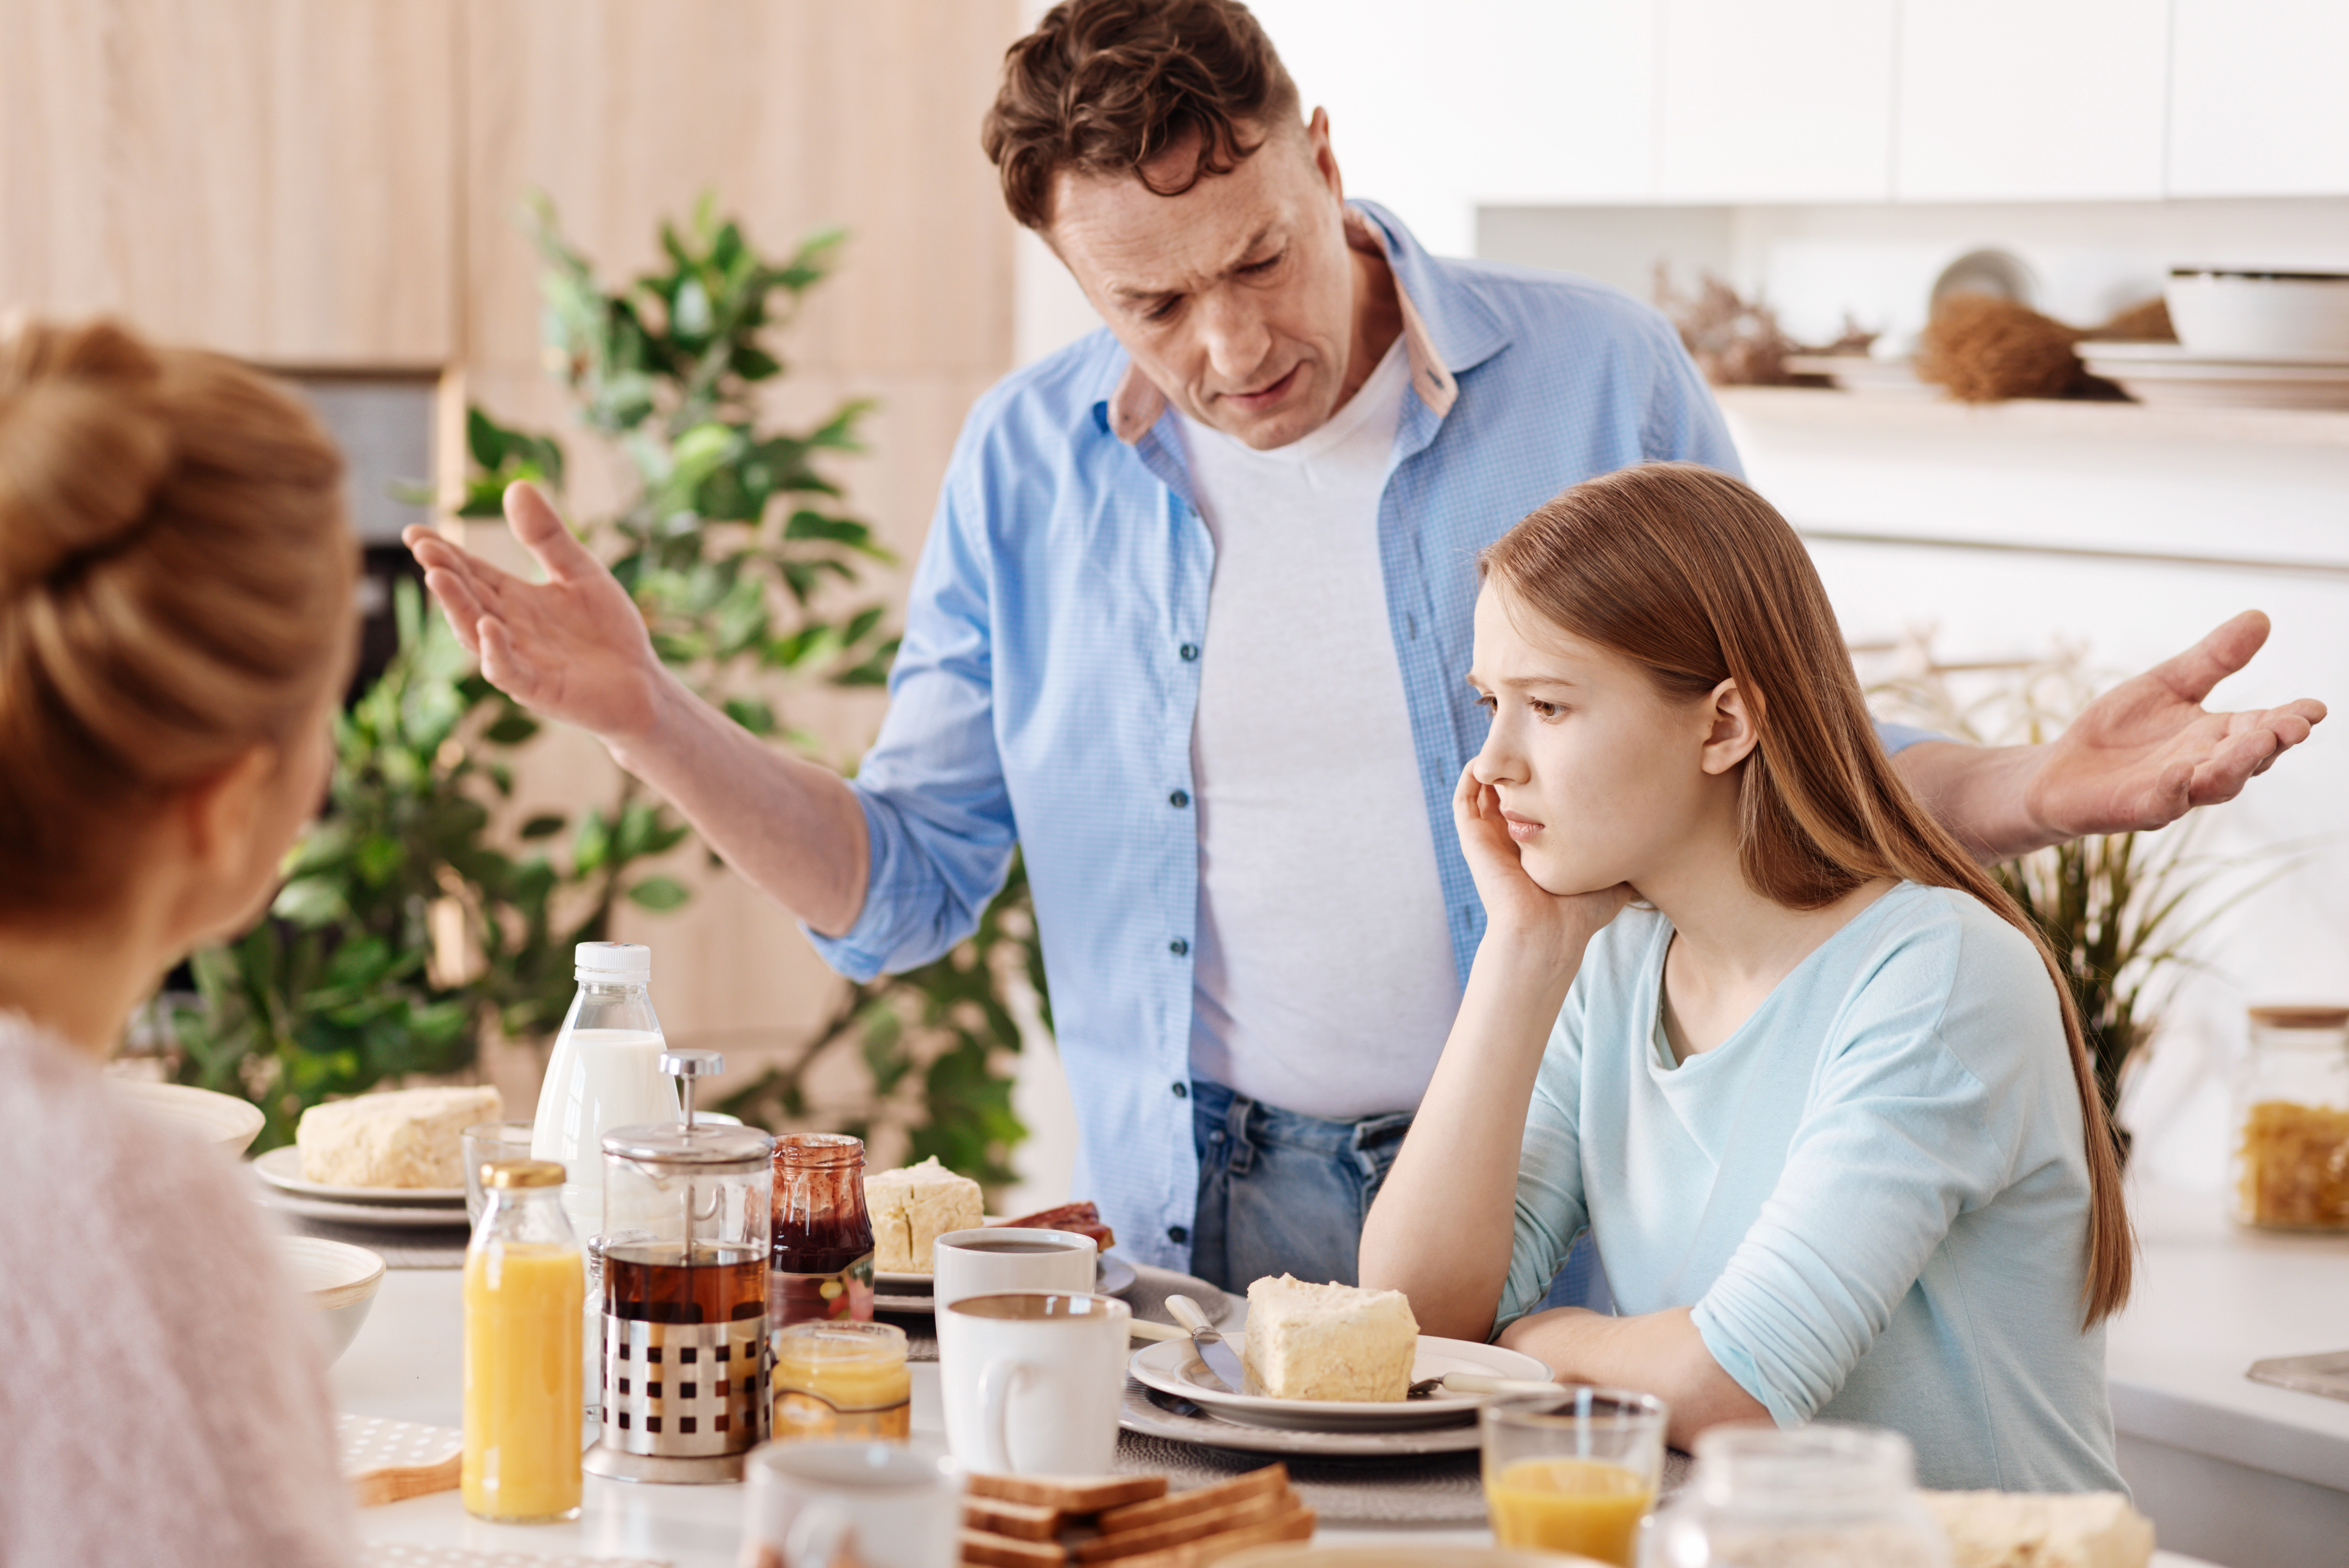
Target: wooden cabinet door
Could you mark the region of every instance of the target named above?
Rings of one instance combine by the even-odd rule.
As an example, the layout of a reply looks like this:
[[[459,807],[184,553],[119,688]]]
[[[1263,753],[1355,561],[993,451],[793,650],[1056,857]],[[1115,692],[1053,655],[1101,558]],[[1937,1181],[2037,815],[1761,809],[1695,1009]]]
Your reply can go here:
[[[2349,5],[2343,0],[2174,0],[2174,55],[2169,125],[2168,194],[2179,197],[2349,195]]]
[[[1666,0],[1659,54],[1659,197],[1665,201],[1715,202],[1881,201],[1889,196],[1895,0]]]
[[[160,337],[204,344],[276,364],[326,366],[437,366],[453,356],[455,0],[6,0],[0,81],[0,300],[50,315],[113,312]]]

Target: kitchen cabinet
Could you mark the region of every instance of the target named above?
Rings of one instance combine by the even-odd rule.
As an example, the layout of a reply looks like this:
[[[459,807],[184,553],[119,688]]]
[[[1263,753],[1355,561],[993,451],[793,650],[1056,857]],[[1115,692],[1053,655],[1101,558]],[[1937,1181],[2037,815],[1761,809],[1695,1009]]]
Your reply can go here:
[[[1882,201],[1890,197],[1896,0],[1665,0],[1658,52],[1657,199],[1669,201],[1727,202]]]
[[[0,74],[0,297],[67,316],[111,311],[163,338],[191,339],[281,365],[420,367],[445,362],[454,351],[456,0],[8,0]]]
[[[2339,0],[2172,0],[2174,36],[2168,154],[2168,194],[2175,197],[2339,195],[2349,190],[2349,6]]]
[[[1893,196],[1903,201],[2003,201],[2051,199],[2158,199],[2162,194],[2169,0],[1899,0]]]

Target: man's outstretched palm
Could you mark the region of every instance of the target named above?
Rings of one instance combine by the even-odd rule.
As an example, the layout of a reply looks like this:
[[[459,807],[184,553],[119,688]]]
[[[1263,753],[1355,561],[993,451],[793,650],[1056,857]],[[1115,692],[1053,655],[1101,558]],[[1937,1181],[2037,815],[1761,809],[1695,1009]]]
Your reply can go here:
[[[403,539],[426,570],[426,584],[446,613],[460,641],[481,659],[483,675],[497,687],[533,711],[614,740],[641,736],[653,725],[662,671],[636,604],[608,570],[571,534],[544,496],[529,483],[518,482],[506,489],[503,506],[509,527],[547,573],[544,583],[525,583],[422,527],[408,528]]]
[[[2303,698],[2275,708],[2232,713],[2207,713],[2200,705],[2217,683],[2243,667],[2265,642],[2271,626],[2265,614],[2251,610],[2220,625],[2194,647],[2115,687],[2089,705],[2057,739],[2048,745],[2028,790],[2027,810],[2051,842],[2093,833],[2158,828],[2175,820],[2190,808],[2229,800],[2282,753],[2304,740],[2327,712],[2323,702]]]

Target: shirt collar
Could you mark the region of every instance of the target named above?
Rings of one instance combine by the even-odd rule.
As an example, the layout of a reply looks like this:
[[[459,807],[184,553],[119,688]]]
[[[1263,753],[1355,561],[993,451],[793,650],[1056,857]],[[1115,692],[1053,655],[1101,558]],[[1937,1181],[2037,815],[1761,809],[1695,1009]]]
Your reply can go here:
[[[1486,358],[1507,341],[1502,325],[1473,290],[1437,273],[1433,260],[1394,215],[1369,202],[1348,202],[1344,216],[1346,238],[1350,247],[1383,253],[1395,280],[1413,389],[1439,420],[1449,413],[1458,396],[1454,366],[1464,369]],[[1129,359],[1116,386],[1097,414],[1111,433],[1128,445],[1135,444],[1154,426],[1168,407],[1165,397]]]

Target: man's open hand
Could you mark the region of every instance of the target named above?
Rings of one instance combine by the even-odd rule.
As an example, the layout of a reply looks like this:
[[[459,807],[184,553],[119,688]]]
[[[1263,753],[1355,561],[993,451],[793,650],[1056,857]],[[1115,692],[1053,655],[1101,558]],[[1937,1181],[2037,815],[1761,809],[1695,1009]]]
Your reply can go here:
[[[2245,666],[2269,636],[2270,622],[2261,611],[2246,611],[2219,627],[2193,647],[2114,687],[2089,704],[2057,738],[2047,744],[2026,793],[2025,807],[2052,843],[2087,834],[2156,829],[2176,820],[2191,808],[2230,800],[2285,751],[2305,740],[2327,712],[2323,703],[2305,697],[2274,708],[2231,713],[2206,711],[2201,705],[2218,683]]]
[[[504,493],[504,513],[513,534],[543,568],[547,582],[529,583],[481,560],[423,526],[410,526],[402,538],[426,571],[426,583],[461,643],[480,658],[483,674],[498,688],[537,713],[624,744],[652,728],[665,676],[636,604],[606,568],[571,534],[544,496],[528,482],[515,482]]]

